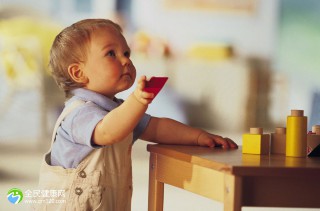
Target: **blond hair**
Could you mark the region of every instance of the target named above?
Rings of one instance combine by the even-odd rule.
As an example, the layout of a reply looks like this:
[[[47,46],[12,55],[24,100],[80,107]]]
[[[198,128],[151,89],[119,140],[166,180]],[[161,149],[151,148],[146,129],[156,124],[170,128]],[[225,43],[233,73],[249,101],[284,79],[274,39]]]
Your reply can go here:
[[[71,78],[68,72],[68,68],[70,64],[75,63],[84,62],[87,58],[87,54],[92,33],[96,29],[108,27],[113,27],[117,29],[122,34],[122,28],[117,24],[107,19],[86,19],[75,23],[68,27],[64,29],[56,36],[51,48],[50,53],[50,57],[49,66],[51,70],[53,76],[55,80],[58,85],[65,93],[67,97],[70,95],[70,91],[77,88],[85,86],[76,82]]]

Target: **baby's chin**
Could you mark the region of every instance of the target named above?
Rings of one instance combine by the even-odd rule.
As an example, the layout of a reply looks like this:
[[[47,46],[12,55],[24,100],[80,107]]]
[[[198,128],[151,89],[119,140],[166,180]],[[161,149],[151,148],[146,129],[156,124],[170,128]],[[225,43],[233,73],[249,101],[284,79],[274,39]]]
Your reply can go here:
[[[121,78],[122,81],[129,84],[131,86],[129,88],[132,86],[135,80],[135,77],[131,75],[127,74],[125,76],[124,74]]]
[[[123,91],[125,91],[129,89],[133,86],[134,82],[134,81],[133,79],[130,83],[128,80],[128,83],[124,85],[125,86],[121,89],[121,93]]]

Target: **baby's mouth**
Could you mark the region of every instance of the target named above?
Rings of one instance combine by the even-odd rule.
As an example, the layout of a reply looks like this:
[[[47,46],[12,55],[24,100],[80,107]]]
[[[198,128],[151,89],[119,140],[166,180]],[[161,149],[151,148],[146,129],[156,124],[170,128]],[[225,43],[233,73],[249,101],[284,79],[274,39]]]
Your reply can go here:
[[[121,75],[123,76],[121,77],[128,77],[132,78],[131,74],[129,73],[125,73]]]

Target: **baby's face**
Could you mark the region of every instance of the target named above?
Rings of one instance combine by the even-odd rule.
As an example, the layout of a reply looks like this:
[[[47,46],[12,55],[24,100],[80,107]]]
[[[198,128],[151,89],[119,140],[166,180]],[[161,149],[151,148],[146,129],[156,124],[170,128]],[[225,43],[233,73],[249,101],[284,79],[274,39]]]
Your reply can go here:
[[[96,29],[92,34],[86,61],[82,65],[84,72],[88,79],[88,83],[86,84],[86,88],[104,95],[112,99],[116,94],[129,88],[133,85],[136,77],[136,70],[130,59],[130,50],[124,37],[119,31],[111,26]]]

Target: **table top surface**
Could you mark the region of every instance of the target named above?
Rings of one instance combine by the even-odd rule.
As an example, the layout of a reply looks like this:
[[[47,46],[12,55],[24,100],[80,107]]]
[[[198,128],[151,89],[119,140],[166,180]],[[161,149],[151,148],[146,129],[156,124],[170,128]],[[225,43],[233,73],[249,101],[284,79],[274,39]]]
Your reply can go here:
[[[197,165],[213,169],[223,172],[241,176],[281,176],[314,177],[320,177],[320,157],[306,157],[302,158],[288,157],[284,155],[264,155],[242,154],[242,149],[230,149],[226,150],[221,148],[212,148],[195,146],[171,145],[153,144],[147,145],[147,151],[168,156],[173,158],[191,163]]]

